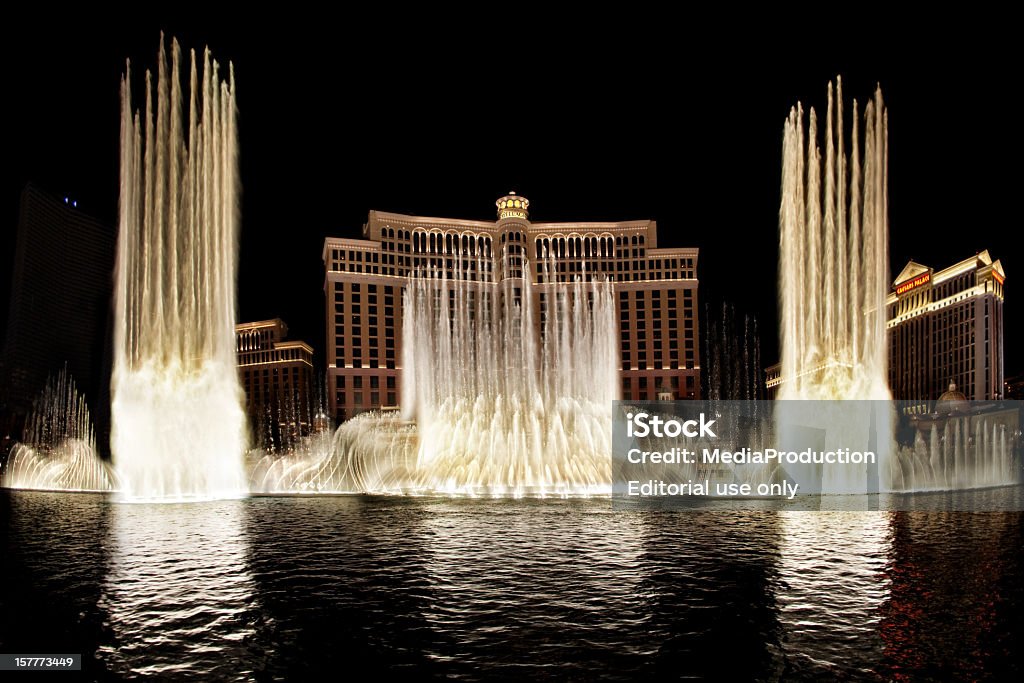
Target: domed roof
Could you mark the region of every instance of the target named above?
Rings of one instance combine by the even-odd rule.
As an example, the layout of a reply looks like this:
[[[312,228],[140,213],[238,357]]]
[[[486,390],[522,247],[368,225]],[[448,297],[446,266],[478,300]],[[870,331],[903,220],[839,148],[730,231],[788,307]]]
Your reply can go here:
[[[529,215],[528,211],[530,202],[527,198],[520,195],[517,195],[515,191],[510,191],[507,195],[500,198],[496,201],[499,219],[512,218],[528,219]]]
[[[937,400],[935,408],[936,412],[952,412],[966,408],[967,398],[965,394],[957,389],[956,383],[951,382],[948,390],[941,395]]]
[[[966,395],[962,392],[958,390],[955,383],[951,382],[948,390],[941,395],[938,399],[938,401],[966,401],[967,399]]]

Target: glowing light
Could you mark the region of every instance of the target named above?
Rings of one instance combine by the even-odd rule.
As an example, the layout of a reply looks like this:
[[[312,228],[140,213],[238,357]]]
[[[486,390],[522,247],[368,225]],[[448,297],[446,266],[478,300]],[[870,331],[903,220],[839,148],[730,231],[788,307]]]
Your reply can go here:
[[[931,278],[930,273],[924,273],[910,280],[898,285],[896,288],[897,295],[901,295],[907,292],[917,288],[929,282]]]

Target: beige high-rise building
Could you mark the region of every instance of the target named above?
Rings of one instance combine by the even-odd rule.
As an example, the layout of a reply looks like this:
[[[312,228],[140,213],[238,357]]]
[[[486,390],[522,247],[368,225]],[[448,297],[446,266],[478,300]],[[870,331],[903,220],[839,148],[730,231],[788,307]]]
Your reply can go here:
[[[530,291],[535,309],[544,312],[548,290],[576,279],[607,278],[613,282],[619,304],[620,376],[623,399],[657,400],[659,393],[693,399],[700,398],[697,248],[658,248],[655,221],[538,223],[529,220],[529,200],[512,192],[497,200],[497,221],[482,221],[412,216],[371,210],[360,239],[326,238],[324,248],[327,339],[327,386],[331,415],[342,420],[365,410],[397,406],[401,400],[402,292],[409,278],[422,271],[444,272],[450,278],[487,283],[516,298]]]
[[[261,442],[269,433],[277,445],[288,439],[308,434],[313,425],[318,400],[313,379],[313,349],[303,341],[287,340],[288,328],[280,318],[262,321],[240,323],[236,325],[236,353],[240,377],[246,396],[246,408],[251,426]]]
[[[886,303],[889,352],[889,383],[894,398],[905,403],[921,402],[921,408],[941,395],[952,384],[970,400],[988,400],[1001,398],[1004,388],[1003,308],[1005,273],[1000,262],[984,251],[940,271],[911,260],[896,278]]]

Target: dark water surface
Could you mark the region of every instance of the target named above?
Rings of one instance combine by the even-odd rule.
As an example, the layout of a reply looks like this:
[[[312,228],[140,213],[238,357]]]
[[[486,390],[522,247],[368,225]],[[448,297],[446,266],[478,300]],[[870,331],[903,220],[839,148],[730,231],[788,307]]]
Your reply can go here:
[[[87,678],[104,680],[151,676],[168,680],[310,680],[332,670],[338,678],[360,678],[368,670],[393,678],[540,680],[690,679],[783,680],[1013,679],[1022,675],[1024,631],[1024,513],[887,512],[613,511],[609,500],[467,500],[351,497],[265,498],[186,505],[130,505],[93,495],[2,491],[0,652],[83,653]]]

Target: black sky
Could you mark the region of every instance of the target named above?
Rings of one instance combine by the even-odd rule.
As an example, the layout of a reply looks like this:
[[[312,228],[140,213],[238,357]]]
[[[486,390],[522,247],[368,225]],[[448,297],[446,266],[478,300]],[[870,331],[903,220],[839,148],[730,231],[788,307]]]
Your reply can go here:
[[[941,268],[987,247],[1008,271],[1007,374],[1022,370],[1016,349],[1022,332],[1013,284],[1020,272],[1019,219],[1014,208],[1020,173],[1013,164],[1021,153],[1020,113],[1002,100],[1018,80],[1015,53],[994,20],[990,33],[962,42],[935,28],[813,43],[780,38],[752,40],[726,32],[709,36],[696,25],[675,31],[652,17],[651,25],[530,27],[492,21],[475,33],[429,30],[381,21],[339,25],[310,16],[198,27],[178,20],[96,29],[70,19],[13,27],[6,45],[8,138],[2,199],[0,298],[6,304],[19,190],[26,181],[78,199],[80,209],[114,223],[117,199],[118,84],[126,56],[132,59],[141,93],[141,68],[153,67],[160,29],[177,36],[186,48],[209,45],[220,60],[235,62],[243,190],[239,312],[243,320],[283,317],[295,336],[323,351],[322,250],[324,236],[356,236],[370,209],[462,218],[494,219],[494,199],[512,188],[530,198],[535,221],[657,219],[660,245],[700,246],[701,295],[706,302],[726,299],[761,318],[765,361],[775,359],[775,296],[781,133],[788,110],[797,100],[823,109],[829,79],[842,73],[846,95],[864,101],[881,82],[890,113],[890,200],[892,273],[910,258]]]

